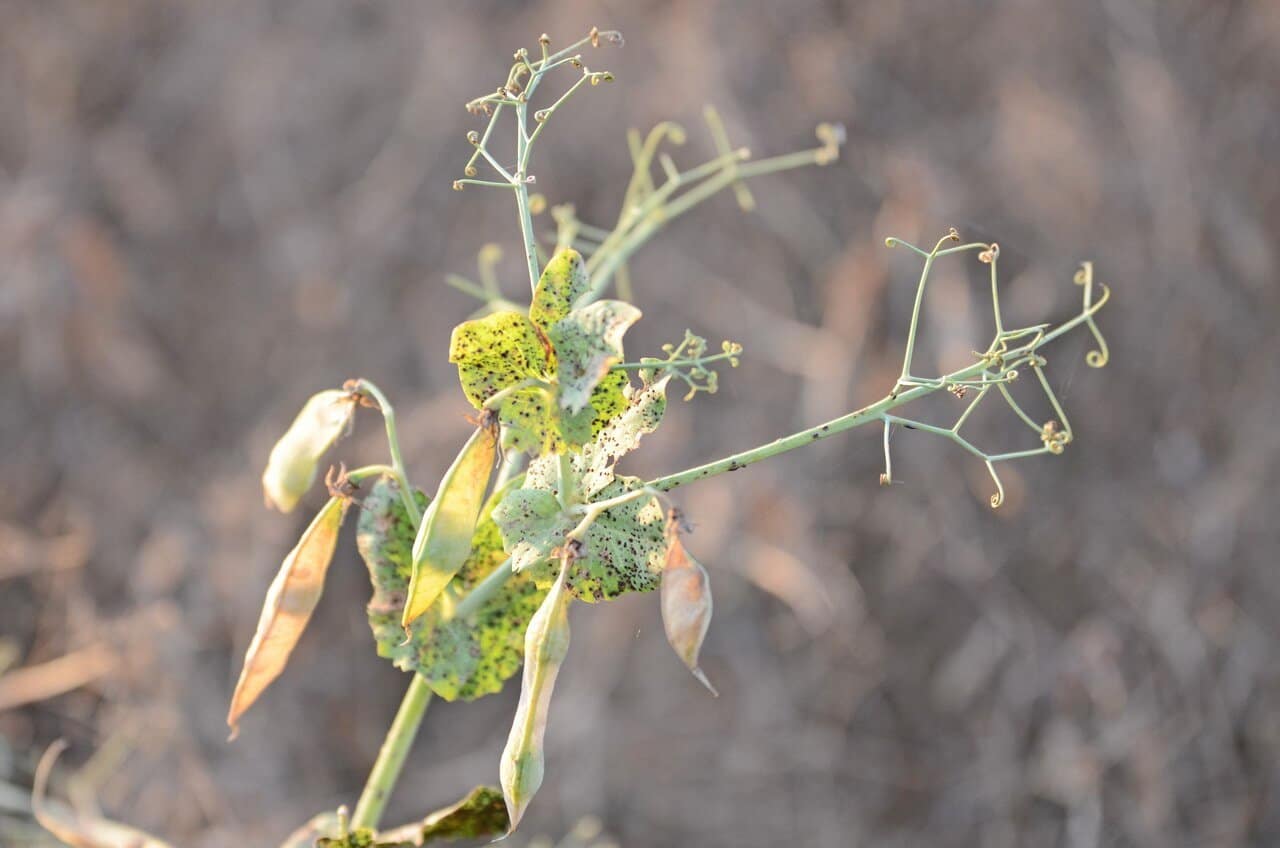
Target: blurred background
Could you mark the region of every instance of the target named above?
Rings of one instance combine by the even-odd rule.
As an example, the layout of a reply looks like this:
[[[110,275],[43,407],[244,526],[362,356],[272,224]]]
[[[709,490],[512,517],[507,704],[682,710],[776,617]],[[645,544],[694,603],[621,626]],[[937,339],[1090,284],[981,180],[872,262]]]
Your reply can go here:
[[[624,131],[672,118],[690,130],[676,160],[689,166],[715,155],[700,110],[718,105],[733,139],[759,157],[813,146],[818,121],[843,121],[849,140],[839,163],[755,181],[758,211],[745,215],[727,192],[682,219],[637,256],[630,270],[645,319],[627,340],[636,355],[693,331],[746,344],[743,366],[721,374],[721,393],[680,404],[625,468],[640,475],[677,470],[832,417],[887,393],[900,366],[919,262],[882,244],[889,234],[928,246],[947,230],[1001,243],[1008,325],[1067,319],[1079,309],[1076,263],[1090,258],[1115,295],[1100,319],[1113,359],[1102,372],[1086,367],[1087,334],[1055,343],[1048,368],[1078,434],[1067,454],[1006,465],[1007,504],[992,512],[983,464],[925,433],[895,434],[894,487],[880,488],[881,434],[871,427],[676,493],[697,527],[687,544],[711,570],[717,609],[702,663],[722,694],[710,699],[666,646],[655,595],[574,610],[575,642],[553,704],[547,779],[521,830],[558,839],[588,815],[620,846],[1260,846],[1280,843],[1280,598],[1278,258],[1280,194],[1280,10],[1274,2],[584,2],[191,2],[5,2],[0,42],[0,638],[0,844],[50,845],[26,812],[34,760],[57,737],[71,742],[53,791],[97,798],[105,812],[184,846],[274,845],[307,817],[355,798],[408,679],[375,655],[363,611],[370,584],[352,545],[343,545],[318,612],[289,667],[227,744],[224,712],[268,583],[323,492],[288,517],[263,509],[258,479],[269,448],[310,393],[360,375],[377,381],[397,403],[410,473],[430,489],[471,426],[447,353],[448,333],[476,304],[442,282],[449,270],[471,275],[482,243],[500,241],[507,296],[526,297],[512,200],[502,192],[449,190],[468,158],[466,102],[501,83],[515,47],[576,41],[593,25],[622,29],[628,43],[586,57],[619,81],[583,91],[553,120],[533,164],[540,191],[594,223],[612,226],[630,170]],[[494,780],[519,686],[471,705],[434,703],[387,819],[405,822]],[[964,364],[992,333],[981,264],[942,262],[929,292],[916,374]],[[968,427],[991,450],[1036,446],[1034,436],[994,404]],[[334,456],[356,464],[384,461],[380,422],[367,411]],[[961,408],[947,396],[918,414],[941,422]]]

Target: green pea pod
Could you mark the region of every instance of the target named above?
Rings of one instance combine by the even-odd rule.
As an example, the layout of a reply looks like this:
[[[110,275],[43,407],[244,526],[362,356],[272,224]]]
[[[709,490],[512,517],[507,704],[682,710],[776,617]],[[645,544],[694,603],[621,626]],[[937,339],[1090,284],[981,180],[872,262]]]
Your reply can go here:
[[[700,668],[698,660],[702,644],[710,624],[712,613],[712,599],[707,571],[685,549],[677,532],[670,532],[661,585],[661,611],[667,639],[680,658],[695,676],[714,696],[718,696],[717,691]]]
[[[303,533],[294,549],[289,553],[268,590],[256,632],[247,652],[243,668],[233,696],[227,720],[233,740],[238,733],[239,719],[283,670],[322,594],[324,579],[333,556],[341,526],[349,501],[335,496],[323,507]]]
[[[564,589],[568,568],[566,564],[527,628],[521,695],[507,743],[500,760],[500,780],[510,820],[511,831],[515,830],[525,810],[542,783],[544,770],[544,738],[550,703],[555,681],[569,647],[570,629],[567,611],[573,596]]]
[[[349,427],[357,401],[356,395],[342,390],[328,390],[317,393],[309,399],[284,435],[272,449],[262,479],[265,498],[268,506],[273,506],[283,512],[290,512],[313,483],[317,474],[319,459]]]
[[[494,463],[497,444],[496,427],[481,426],[470,438],[442,479],[416,536],[412,552],[412,573],[401,623],[406,628],[428,609],[470,556],[472,538]]]

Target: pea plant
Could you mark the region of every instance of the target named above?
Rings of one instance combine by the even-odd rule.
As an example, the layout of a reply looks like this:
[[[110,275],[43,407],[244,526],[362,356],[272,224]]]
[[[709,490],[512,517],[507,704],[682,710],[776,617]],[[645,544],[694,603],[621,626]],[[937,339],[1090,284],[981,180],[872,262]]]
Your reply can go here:
[[[628,261],[659,231],[709,197],[729,189],[746,210],[755,204],[746,182],[763,174],[836,161],[844,135],[838,126],[820,124],[815,148],[759,160],[732,144],[713,109],[705,114],[716,156],[683,170],[668,152],[686,140],[683,128],[670,122],[627,138],[634,168],[612,227],[590,225],[569,206],[550,208],[535,187],[532,153],[563,103],[585,88],[612,81],[611,73],[587,68],[581,50],[623,43],[619,33],[592,30],[587,37],[556,52],[542,35],[536,56],[521,48],[499,88],[466,104],[484,126],[466,135],[473,150],[453,188],[507,191],[514,199],[531,294],[528,305],[506,298],[497,282],[495,248],[481,250],[478,280],[450,276],[449,282],[479,299],[477,313],[453,329],[449,352],[465,397],[475,409],[475,429],[430,493],[415,486],[400,449],[395,410],[379,386],[362,378],[312,396],[271,454],[262,480],[269,505],[290,512],[315,482],[325,453],[350,429],[358,406],[378,411],[385,426],[390,460],[384,464],[330,468],[325,480],[330,495],[273,580],[229,710],[233,737],[243,714],[281,673],[317,603],[343,521],[355,513],[357,543],[373,583],[367,616],[379,655],[413,676],[355,808],[319,815],[286,844],[343,846],[422,844],[437,838],[496,836],[514,831],[544,780],[544,741],[557,674],[570,655],[570,606],[611,601],[629,593],[658,591],[666,635],[679,659],[715,694],[698,661],[713,609],[708,574],[686,547],[687,526],[672,491],[868,424],[882,427],[885,453],[881,484],[893,483],[889,436],[898,426],[944,437],[981,461],[993,480],[992,508],[1005,498],[998,470],[1004,462],[1064,452],[1074,433],[1046,375],[1045,346],[1077,327],[1086,327],[1097,341],[1086,362],[1100,368],[1109,354],[1093,317],[1109,298],[1105,285],[1096,299],[1092,264],[1084,263],[1073,280],[1082,288],[1082,309],[1063,323],[1006,328],[1000,307],[997,243],[962,242],[954,228],[929,248],[889,239],[921,262],[901,373],[888,394],[875,403],[757,447],[648,480],[620,474],[617,463],[662,423],[670,386],[682,386],[685,400],[717,390],[717,367],[738,365],[743,346],[727,340],[716,348],[690,330],[655,356],[627,359],[623,336],[642,316],[633,301]],[[431,698],[471,701],[497,692],[520,672],[520,700],[497,769],[500,781],[410,825],[384,830],[381,818]],[[912,364],[926,286],[937,261],[971,259],[989,267],[994,337],[967,365],[946,375],[918,376]],[[987,398],[1005,404],[1030,432],[1028,446],[990,453],[969,440],[962,428]],[[949,427],[904,417],[902,407],[940,391],[962,400],[962,409]],[[1043,392],[1055,417],[1040,423],[1015,399],[1009,385],[1026,373]],[[556,98],[535,98],[557,71],[573,81]],[[540,233],[534,219],[550,210],[554,235]],[[499,129],[514,136],[514,145],[498,145]]]

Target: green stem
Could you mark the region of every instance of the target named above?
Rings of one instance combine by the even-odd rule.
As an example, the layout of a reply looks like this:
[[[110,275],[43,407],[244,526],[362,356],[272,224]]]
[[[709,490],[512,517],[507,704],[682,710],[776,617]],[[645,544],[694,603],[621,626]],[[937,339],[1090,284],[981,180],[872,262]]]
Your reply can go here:
[[[362,379],[358,381],[357,391],[367,394],[375,400],[383,417],[392,461],[392,468],[396,477],[402,500],[415,527],[421,522],[421,513],[415,500],[399,444],[395,411],[383,392],[373,382]]]
[[[761,446],[702,465],[652,480],[647,485],[660,491],[668,491],[684,484],[740,469],[761,460],[787,452],[882,418],[888,411],[939,390],[936,386],[917,386],[906,391],[889,395],[874,404]],[[969,379],[977,376],[987,368],[986,362],[979,362],[943,377],[943,382]]]
[[[642,219],[637,216],[633,225],[619,227],[613,239],[606,241],[588,263],[592,286],[587,300],[593,300],[601,295],[614,274],[642,245],[674,219],[739,180],[744,180],[784,170],[824,163],[825,148],[818,148],[741,164],[743,151],[732,151],[670,180],[646,199],[645,204],[657,206]],[[696,182],[705,177],[705,181],[698,183],[670,203],[659,206],[679,187]]]
[[[432,692],[424,678],[416,673],[403,699],[358,801],[351,823],[353,829],[363,828],[376,829],[386,804],[397,781],[432,696]]]
[[[610,370],[628,370],[651,369],[655,371],[670,371],[683,367],[691,367],[734,358],[743,354],[740,350],[725,352],[704,357],[666,360],[655,359],[647,361],[620,363],[610,366]]]

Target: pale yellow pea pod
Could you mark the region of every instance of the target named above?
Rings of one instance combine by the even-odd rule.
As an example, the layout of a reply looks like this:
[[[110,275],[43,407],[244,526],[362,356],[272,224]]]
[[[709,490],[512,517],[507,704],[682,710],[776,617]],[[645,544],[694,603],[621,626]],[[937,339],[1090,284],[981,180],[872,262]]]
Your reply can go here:
[[[262,479],[266,503],[285,513],[290,512],[313,483],[317,475],[319,460],[349,427],[358,398],[351,393],[341,390],[326,390],[313,395],[307,402],[284,435],[272,449]]]
[[[244,665],[232,699],[227,720],[233,740],[238,733],[239,719],[283,670],[322,594],[324,579],[333,556],[341,526],[349,501],[335,496],[327,502],[304,532],[293,550],[289,553],[269,588],[256,632],[246,654]]]
[[[567,611],[573,596],[563,588],[568,567],[562,569],[560,575],[530,622],[526,632],[521,695],[507,743],[500,760],[500,781],[507,807],[511,831],[515,830],[525,810],[542,783],[544,772],[544,737],[554,685],[569,646],[570,629]]]
[[[705,569],[686,551],[678,534],[671,531],[661,583],[661,608],[665,633],[673,649],[693,674],[717,698],[719,694],[699,666],[699,654],[712,617],[712,600],[709,577]]]
[[[481,425],[468,441],[444,476],[421,524],[412,549],[412,574],[401,622],[405,628],[427,611],[466,561],[471,551],[471,541],[494,464],[497,446],[497,428]]]

